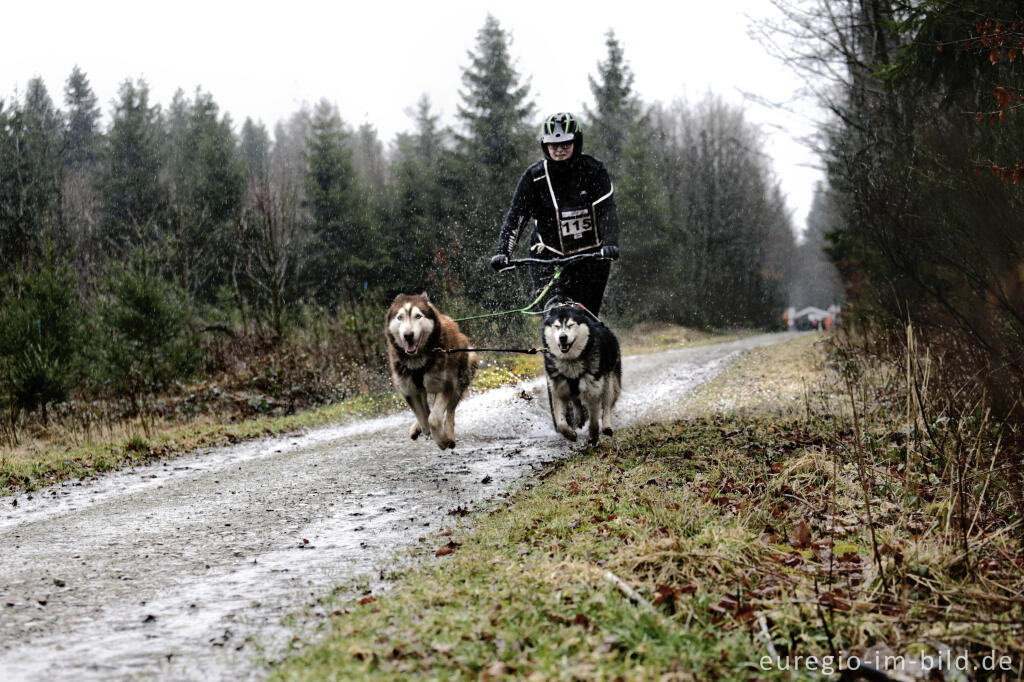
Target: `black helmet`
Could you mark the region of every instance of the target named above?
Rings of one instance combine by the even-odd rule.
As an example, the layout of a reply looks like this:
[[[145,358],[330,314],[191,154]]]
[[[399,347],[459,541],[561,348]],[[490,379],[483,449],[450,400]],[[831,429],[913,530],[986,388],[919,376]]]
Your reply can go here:
[[[544,157],[550,160],[546,145],[556,143],[574,142],[573,158],[577,157],[582,151],[583,141],[583,132],[577,118],[568,112],[560,112],[548,116],[542,125],[540,141]]]

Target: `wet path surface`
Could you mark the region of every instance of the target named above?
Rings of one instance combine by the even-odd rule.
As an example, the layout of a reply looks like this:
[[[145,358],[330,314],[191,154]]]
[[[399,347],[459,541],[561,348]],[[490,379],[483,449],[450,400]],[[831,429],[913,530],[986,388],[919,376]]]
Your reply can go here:
[[[261,679],[265,673],[258,662],[281,654],[295,630],[281,625],[282,618],[314,604],[339,584],[364,575],[374,576],[389,556],[426,538],[440,546],[434,536],[457,508],[470,508],[505,491],[543,462],[560,458],[576,448],[553,431],[542,381],[476,395],[463,402],[456,416],[456,450],[440,451],[431,441],[407,439],[411,413],[200,453],[85,483],[71,483],[13,498],[0,499],[0,680]],[[615,427],[672,416],[672,404],[748,349],[792,338],[792,334],[769,334],[729,343],[625,358],[622,396],[614,413]]]

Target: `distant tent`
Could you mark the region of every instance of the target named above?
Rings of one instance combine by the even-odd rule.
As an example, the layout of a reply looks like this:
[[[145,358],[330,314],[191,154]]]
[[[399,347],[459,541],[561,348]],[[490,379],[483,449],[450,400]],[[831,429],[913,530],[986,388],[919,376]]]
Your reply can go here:
[[[787,315],[787,321],[790,329],[802,330],[825,329],[829,329],[835,324],[839,311],[838,306],[832,305],[826,310],[812,306],[806,307],[798,311],[794,310]]]

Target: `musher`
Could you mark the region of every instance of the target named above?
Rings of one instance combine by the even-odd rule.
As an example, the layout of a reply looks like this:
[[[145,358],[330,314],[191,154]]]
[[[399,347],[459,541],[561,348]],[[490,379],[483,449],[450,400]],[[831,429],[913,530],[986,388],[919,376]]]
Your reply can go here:
[[[577,119],[570,113],[561,112],[549,116],[542,125],[540,141],[544,158],[528,168],[520,179],[500,233],[497,251],[489,263],[496,270],[504,269],[525,225],[532,219],[536,222],[530,237],[530,254],[537,258],[548,259],[583,253],[599,253],[600,259],[584,259],[564,266],[561,278],[552,286],[549,296],[566,296],[582,304],[596,316],[599,312],[612,261],[619,257],[618,238],[619,222],[610,178],[604,164],[593,156],[583,154],[583,132]],[[536,296],[554,275],[554,267],[546,264],[531,264],[529,268]]]

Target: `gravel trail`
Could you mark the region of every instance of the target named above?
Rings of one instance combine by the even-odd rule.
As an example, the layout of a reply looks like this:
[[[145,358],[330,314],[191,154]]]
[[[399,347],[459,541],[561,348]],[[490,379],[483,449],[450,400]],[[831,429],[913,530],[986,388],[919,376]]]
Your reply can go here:
[[[339,584],[375,574],[391,555],[435,535],[455,509],[468,509],[507,490],[543,462],[559,458],[575,449],[552,429],[542,380],[472,396],[461,404],[456,415],[456,450],[440,451],[430,440],[409,441],[407,434],[411,413],[313,430],[304,434],[209,450],[83,483],[73,482],[0,501],[0,680],[206,680],[262,679],[266,672],[259,662],[282,654],[301,624],[281,624],[289,614],[302,613],[307,620],[317,618],[317,602]],[[622,396],[614,413],[615,427],[669,417],[681,398],[749,349],[790,339],[793,334],[780,332],[719,344],[625,358]]]

